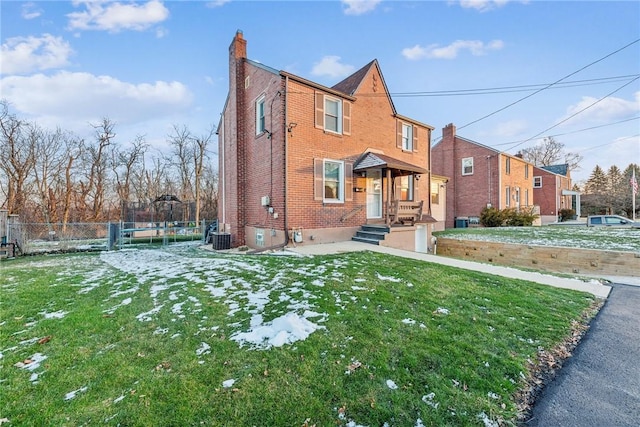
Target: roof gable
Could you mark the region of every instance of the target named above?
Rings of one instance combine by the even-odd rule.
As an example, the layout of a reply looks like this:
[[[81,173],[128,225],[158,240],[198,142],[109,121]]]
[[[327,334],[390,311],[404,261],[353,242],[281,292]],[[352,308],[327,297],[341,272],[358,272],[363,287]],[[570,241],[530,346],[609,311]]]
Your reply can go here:
[[[376,58],[362,68],[332,87],[333,89],[351,96],[356,96],[359,94],[385,94],[393,112],[393,114],[398,114],[391,98],[377,59]],[[364,84],[370,78],[372,82],[371,87]]]

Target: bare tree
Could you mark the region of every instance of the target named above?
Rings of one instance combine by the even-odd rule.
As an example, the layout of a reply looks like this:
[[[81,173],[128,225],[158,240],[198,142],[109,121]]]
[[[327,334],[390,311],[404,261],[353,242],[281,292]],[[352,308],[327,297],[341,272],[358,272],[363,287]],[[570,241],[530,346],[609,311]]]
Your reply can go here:
[[[195,222],[199,224],[202,201],[202,182],[205,162],[209,159],[207,150],[215,132],[215,128],[212,126],[207,134],[201,136],[201,137],[194,139],[193,144],[193,157],[195,181],[194,185],[195,189]]]
[[[112,144],[112,140],[115,136],[114,129],[114,123],[105,117],[100,124],[92,125],[95,128],[96,142],[85,147],[83,159],[84,166],[88,168],[85,175],[86,181],[80,181],[80,197],[79,202],[82,210],[89,219],[95,221],[103,219],[104,215],[105,198],[105,194],[108,177],[107,175],[108,167],[108,154],[107,149]]]
[[[148,147],[143,136],[137,136],[129,149],[122,150],[117,147],[113,147],[111,154],[112,158],[111,161],[112,169],[114,174],[116,189],[120,202],[120,206],[124,206],[124,204],[130,201],[130,196],[133,191],[132,182],[134,178],[135,169],[144,169],[144,155]]]
[[[583,158],[582,156],[576,153],[566,152],[564,144],[550,136],[544,138],[542,143],[535,145],[531,147],[525,148],[518,153],[523,159],[532,163],[538,166],[548,166],[558,164],[568,164],[569,171],[579,169],[579,165]]]
[[[34,166],[35,154],[26,134],[26,124],[9,112],[9,103],[3,99],[0,103],[0,167],[7,180],[6,187],[3,191],[6,196],[3,206],[11,213],[24,214],[27,200],[27,187],[29,178]]]

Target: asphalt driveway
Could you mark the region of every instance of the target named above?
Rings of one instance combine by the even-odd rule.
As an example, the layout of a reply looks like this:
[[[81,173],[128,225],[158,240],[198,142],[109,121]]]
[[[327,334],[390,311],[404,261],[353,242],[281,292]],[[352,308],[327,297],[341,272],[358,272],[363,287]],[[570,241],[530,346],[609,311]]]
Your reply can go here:
[[[533,408],[532,417],[525,425],[529,426],[596,427],[606,426],[611,427],[640,426],[640,286],[614,285],[604,306],[593,321],[590,328],[570,359],[566,363],[555,380],[546,386]]]

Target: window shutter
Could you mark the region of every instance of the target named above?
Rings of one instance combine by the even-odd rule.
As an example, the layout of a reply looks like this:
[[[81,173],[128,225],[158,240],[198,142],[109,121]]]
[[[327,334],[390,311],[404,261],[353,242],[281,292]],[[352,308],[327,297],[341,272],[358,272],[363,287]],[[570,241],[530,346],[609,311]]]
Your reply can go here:
[[[398,120],[397,121],[397,139],[396,144],[397,148],[403,149],[402,148],[402,122]]]
[[[313,176],[314,180],[314,200],[322,201],[324,192],[323,183],[324,179],[324,164],[322,159],[314,158],[314,172]]]
[[[418,151],[418,130],[417,126],[413,126],[413,132],[412,130],[413,136],[413,151],[416,152]]]
[[[353,163],[345,162],[344,166],[345,168],[345,201],[353,201]]]
[[[316,91],[315,96],[315,127],[317,128],[324,129],[324,94]]]
[[[347,101],[343,101],[343,134],[348,135],[352,134],[351,133],[351,109],[352,105],[351,103]]]

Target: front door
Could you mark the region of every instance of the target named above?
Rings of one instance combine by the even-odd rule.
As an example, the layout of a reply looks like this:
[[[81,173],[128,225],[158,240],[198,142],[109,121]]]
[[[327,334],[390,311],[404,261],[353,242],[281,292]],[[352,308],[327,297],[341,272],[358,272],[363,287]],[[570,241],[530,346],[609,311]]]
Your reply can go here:
[[[367,218],[371,219],[382,218],[382,173],[381,169],[372,169],[367,171],[366,182],[366,198]]]

